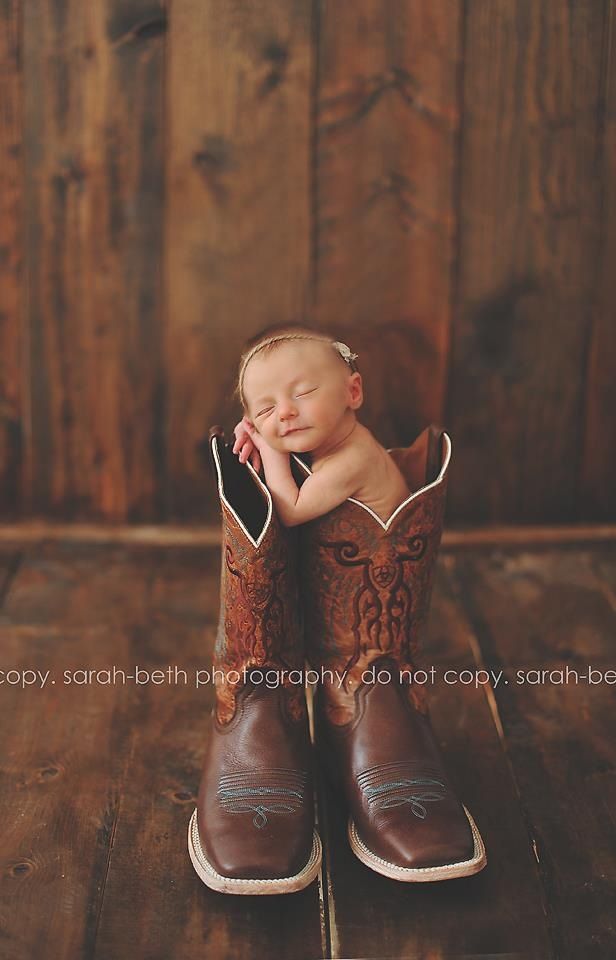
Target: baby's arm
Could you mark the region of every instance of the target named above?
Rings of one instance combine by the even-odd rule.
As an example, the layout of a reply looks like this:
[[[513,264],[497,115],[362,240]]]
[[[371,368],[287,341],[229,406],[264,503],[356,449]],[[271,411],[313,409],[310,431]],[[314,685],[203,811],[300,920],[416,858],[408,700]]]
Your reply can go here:
[[[289,455],[263,445],[260,449],[267,485],[271,493],[277,513],[282,523],[288,527],[303,523],[328,512],[360,489],[360,464],[357,457],[342,455],[338,458],[334,457],[315,474],[309,475],[299,489],[291,472]]]

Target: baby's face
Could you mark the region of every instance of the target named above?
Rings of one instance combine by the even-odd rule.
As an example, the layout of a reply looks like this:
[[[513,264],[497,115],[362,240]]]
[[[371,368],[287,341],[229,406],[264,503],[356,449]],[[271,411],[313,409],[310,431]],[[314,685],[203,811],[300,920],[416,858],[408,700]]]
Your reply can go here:
[[[347,410],[360,405],[352,397],[352,383],[361,379],[359,373],[352,373],[330,344],[316,341],[283,342],[269,354],[257,354],[246,367],[243,386],[248,415],[270,447],[285,452],[300,452],[315,449],[332,434]]]

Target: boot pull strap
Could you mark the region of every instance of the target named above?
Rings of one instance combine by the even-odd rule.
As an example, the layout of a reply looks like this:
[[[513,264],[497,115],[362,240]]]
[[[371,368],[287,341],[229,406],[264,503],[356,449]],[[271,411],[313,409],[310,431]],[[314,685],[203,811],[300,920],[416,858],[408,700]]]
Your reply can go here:
[[[436,480],[441,470],[443,453],[443,435],[445,431],[440,427],[435,424],[431,424],[428,429],[428,447],[426,461],[426,474],[425,479],[426,485]]]
[[[208,434],[208,451],[209,455],[208,460],[211,471],[214,478],[217,482],[217,473],[213,450],[212,439],[216,437],[220,438],[221,445],[225,444],[224,430],[221,425],[215,424],[210,427]]]

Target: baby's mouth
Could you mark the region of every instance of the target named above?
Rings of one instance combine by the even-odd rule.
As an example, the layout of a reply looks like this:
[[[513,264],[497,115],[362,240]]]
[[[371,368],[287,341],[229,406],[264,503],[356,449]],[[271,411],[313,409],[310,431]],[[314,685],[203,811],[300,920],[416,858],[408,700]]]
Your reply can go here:
[[[283,438],[289,435],[294,433],[304,431],[302,430],[310,429],[307,427],[303,427],[305,428],[292,428],[282,435]]]

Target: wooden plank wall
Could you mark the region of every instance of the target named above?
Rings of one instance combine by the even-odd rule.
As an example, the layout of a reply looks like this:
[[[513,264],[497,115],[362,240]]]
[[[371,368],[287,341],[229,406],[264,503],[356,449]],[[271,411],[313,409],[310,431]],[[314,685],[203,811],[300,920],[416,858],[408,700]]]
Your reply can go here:
[[[616,516],[616,333],[614,327],[616,235],[615,0],[502,0],[471,4],[458,0],[356,0],[351,4],[310,0],[93,0],[43,0],[36,4],[6,0],[0,17],[0,518],[114,522],[217,522],[218,506],[203,459],[208,426],[219,421],[230,432],[240,412],[230,399],[243,340],[268,323],[303,318],[349,342],[360,355],[367,396],[362,418],[385,445],[406,444],[432,419],[443,423],[454,440],[449,506],[450,524],[606,521]]]

